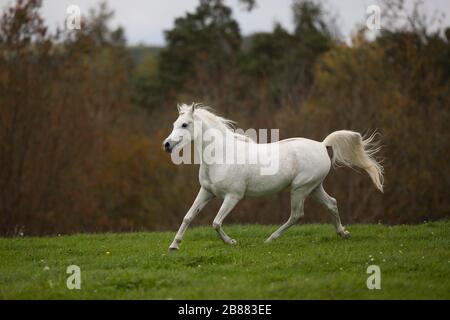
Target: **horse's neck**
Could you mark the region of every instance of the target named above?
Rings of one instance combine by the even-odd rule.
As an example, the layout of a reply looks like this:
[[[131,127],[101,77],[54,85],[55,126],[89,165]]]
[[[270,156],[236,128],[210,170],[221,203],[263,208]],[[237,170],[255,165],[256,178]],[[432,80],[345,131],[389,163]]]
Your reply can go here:
[[[198,134],[194,142],[195,151],[197,155],[201,161],[201,166],[208,165],[204,160],[203,162],[204,152],[205,148],[212,143],[216,144],[215,148],[224,148],[225,145],[229,143],[233,143],[232,139],[234,139],[233,135],[228,132],[223,132],[222,141],[217,141],[213,137],[213,141],[210,140],[206,141],[204,139],[204,135],[207,130],[212,129],[217,129],[206,121],[202,121],[202,130],[201,134]],[[223,151],[226,152],[226,150]]]

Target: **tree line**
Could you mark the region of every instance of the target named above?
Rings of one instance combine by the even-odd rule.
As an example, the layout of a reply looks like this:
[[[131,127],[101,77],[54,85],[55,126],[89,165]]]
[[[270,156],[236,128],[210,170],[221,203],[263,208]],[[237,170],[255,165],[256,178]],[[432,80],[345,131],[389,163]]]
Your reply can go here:
[[[175,166],[161,149],[161,142],[171,129],[171,123],[177,116],[176,104],[180,102],[201,102],[214,108],[222,115],[237,121],[240,128],[280,128],[280,138],[298,136],[321,140],[333,130],[348,129],[369,133],[377,130],[381,139],[386,181],[385,194],[378,194],[364,174],[354,174],[351,169],[335,168],[325,182],[328,192],[338,199],[342,218],[347,223],[419,223],[448,217],[450,210],[448,165],[450,97],[450,29],[441,26],[430,31],[431,22],[421,15],[419,6],[408,13],[399,0],[384,1],[386,27],[372,40],[362,26],[354,34],[350,45],[342,40],[332,17],[318,1],[298,0],[292,1],[292,12],[295,28],[291,33],[276,23],[273,30],[244,37],[230,7],[223,0],[200,0],[195,10],[175,20],[173,28],[165,32],[166,47],[139,52],[127,46],[123,28],[109,28],[113,12],[103,3],[84,16],[81,30],[71,31],[59,29],[51,33],[40,16],[40,0],[18,0],[3,11],[0,21],[0,234],[4,235],[115,231],[159,230],[176,228],[198,191],[197,165]],[[228,218],[227,223],[279,223],[289,215],[289,194],[282,193],[268,198],[244,200]],[[305,222],[328,222],[330,218],[325,210],[309,202]],[[209,224],[219,204],[217,200],[198,217],[197,224]],[[258,2],[242,0],[243,10],[252,10]],[[400,25],[398,19],[404,11],[410,18]]]

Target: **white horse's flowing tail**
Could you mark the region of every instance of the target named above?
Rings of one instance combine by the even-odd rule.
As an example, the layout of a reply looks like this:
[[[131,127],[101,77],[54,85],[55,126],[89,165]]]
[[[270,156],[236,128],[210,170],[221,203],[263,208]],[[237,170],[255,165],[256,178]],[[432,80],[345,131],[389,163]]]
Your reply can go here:
[[[361,134],[353,131],[341,130],[332,133],[325,138],[323,142],[326,146],[332,147],[333,153],[332,163],[335,164],[351,167],[355,166],[363,169],[368,173],[376,187],[383,193],[383,166],[375,160],[374,156],[380,149],[374,141],[375,137],[375,133],[366,139],[362,138]]]

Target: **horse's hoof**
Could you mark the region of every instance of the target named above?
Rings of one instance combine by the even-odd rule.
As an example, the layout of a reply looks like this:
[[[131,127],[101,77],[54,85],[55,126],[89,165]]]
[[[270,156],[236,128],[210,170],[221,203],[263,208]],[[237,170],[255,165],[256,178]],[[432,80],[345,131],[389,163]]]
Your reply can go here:
[[[179,250],[179,247],[177,246],[171,246],[168,248],[170,249],[168,250],[173,252]]]
[[[270,237],[266,239],[265,242],[266,243],[270,243],[277,239],[280,235],[275,233],[273,233],[273,234],[269,236]]]
[[[236,245],[237,243],[238,242],[234,239],[230,239],[228,243],[228,244],[232,245]]]
[[[346,230],[343,230],[337,233],[343,238],[346,239],[350,238],[350,232]]]

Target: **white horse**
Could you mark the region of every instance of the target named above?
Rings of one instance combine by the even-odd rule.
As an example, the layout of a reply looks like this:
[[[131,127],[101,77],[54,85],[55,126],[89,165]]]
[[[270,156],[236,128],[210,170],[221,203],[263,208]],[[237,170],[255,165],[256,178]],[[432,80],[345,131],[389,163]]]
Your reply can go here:
[[[259,144],[247,137],[233,132],[233,122],[216,115],[208,108],[196,104],[179,106],[179,116],[173,125],[173,130],[163,143],[165,150],[170,153],[194,142],[194,148],[202,160],[199,172],[200,191],[184,219],[169,249],[177,250],[190,223],[213,197],[223,198],[223,202],[212,225],[224,242],[231,245],[237,244],[235,240],[229,237],[221,227],[224,220],[240,200],[247,196],[261,196],[277,192],[291,185],[291,212],[288,220],[265,241],[269,242],[277,238],[304,215],[304,200],[310,195],[331,213],[337,234],[345,238],[350,236],[349,232],[342,226],[336,200],[325,192],[322,184],[330,170],[331,164],[338,164],[365,169],[377,188],[383,192],[383,168],[373,157],[378,150],[374,143],[374,135],[364,140],[358,132],[344,130],[331,133],[322,142],[301,138],[292,138],[273,143]],[[279,162],[278,170],[271,174],[262,174],[262,163],[208,163],[205,159],[205,152],[210,144],[221,144],[214,150],[228,150],[227,145],[234,145],[238,155],[244,155],[245,159],[267,156],[268,148],[275,147],[277,151],[270,156]],[[206,132],[210,129],[223,133],[223,140],[205,141],[199,132]],[[326,147],[331,147],[333,155],[331,160]]]

